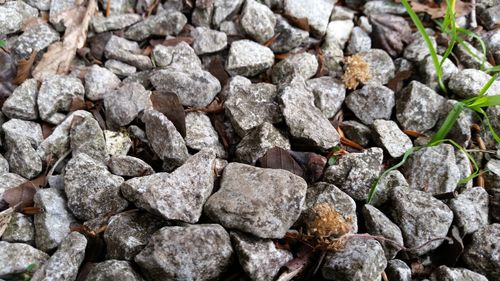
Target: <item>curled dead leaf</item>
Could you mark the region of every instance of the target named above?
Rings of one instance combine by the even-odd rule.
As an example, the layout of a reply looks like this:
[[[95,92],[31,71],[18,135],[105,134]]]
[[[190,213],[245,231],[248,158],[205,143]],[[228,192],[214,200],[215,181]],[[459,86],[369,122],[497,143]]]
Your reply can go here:
[[[432,1],[428,1],[425,3],[421,3],[415,0],[411,0],[410,4],[415,12],[422,12],[426,13],[430,15],[432,19],[441,18],[445,16],[447,7],[446,1],[441,1],[440,4],[436,4],[436,2]],[[454,10],[456,18],[467,15],[471,12],[474,7],[471,3],[467,3],[460,0],[455,0],[455,8]]]
[[[281,169],[286,170],[295,174],[302,177],[304,176],[304,172],[300,165],[299,165],[289,153],[288,151],[279,147],[275,147],[268,150],[265,155],[258,159],[257,162],[262,168]]]
[[[15,210],[21,210],[22,208],[29,207],[33,206],[33,198],[37,191],[37,187],[30,181],[28,181],[15,187],[9,189],[4,192],[3,196],[3,200],[8,203],[10,207],[16,206]]]
[[[281,15],[286,18],[291,24],[296,26],[301,29],[309,32],[310,30],[308,20],[306,17],[302,18],[298,18],[292,15],[285,13]]]

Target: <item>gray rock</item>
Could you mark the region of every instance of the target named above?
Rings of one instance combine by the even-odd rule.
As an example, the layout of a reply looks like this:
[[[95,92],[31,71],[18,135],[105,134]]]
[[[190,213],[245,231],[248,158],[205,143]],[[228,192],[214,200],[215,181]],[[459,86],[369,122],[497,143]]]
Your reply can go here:
[[[353,19],[346,19],[344,20],[335,20],[330,22],[327,27],[325,39],[325,44],[331,45],[336,44],[342,49],[344,49],[345,45],[349,39],[354,26]]]
[[[39,208],[43,211],[34,215],[34,219],[36,235],[35,240],[37,248],[46,252],[48,252],[58,247],[62,240],[71,232],[70,227],[71,224],[77,222],[66,206],[68,205],[63,191],[55,188],[40,189],[35,195],[34,198],[35,207]]]
[[[144,55],[142,55],[142,51],[139,46],[137,42],[130,41],[126,39],[113,35],[108,41],[105,47],[104,53],[107,59],[114,59],[131,65],[136,67],[141,70],[145,70],[153,68],[153,66],[150,58]]]
[[[330,17],[330,21],[339,20],[345,20],[349,19],[353,20],[356,13],[356,11],[344,6],[335,6]]]
[[[401,91],[396,94],[396,118],[404,130],[411,130],[424,133],[432,129],[436,124],[439,118],[439,115],[435,113],[443,106],[445,99],[430,88],[417,81],[411,81],[409,85]]]
[[[152,108],[152,103],[150,99],[151,91],[145,89],[141,84],[135,83],[126,83],[117,89],[112,93],[106,96],[104,103],[106,110],[106,121],[109,127],[121,127],[129,124],[143,111]]]
[[[226,158],[227,154],[225,149],[219,141],[218,133],[217,132],[211,123],[210,119],[205,113],[199,112],[191,112],[186,114],[186,133],[185,140],[186,146],[192,149],[198,150],[202,150],[204,148],[208,148],[213,149],[218,157]]]
[[[381,0],[383,1],[366,1],[366,3],[363,8],[363,12],[365,15],[378,14],[387,14],[402,15],[406,14],[406,11],[403,5],[400,3],[390,2],[392,1]]]
[[[359,27],[360,27],[366,32],[369,34],[371,34],[373,30],[373,28],[370,22],[366,16],[360,16],[359,19]],[[347,0],[350,1],[354,1],[352,0]],[[356,1],[358,0],[353,0]]]
[[[275,101],[277,93],[276,86],[266,83],[251,84],[250,80],[240,76],[235,76],[228,84],[228,91],[226,100],[224,104],[225,112],[239,136],[243,137],[252,129],[266,122],[273,123],[278,123],[283,119],[278,105]]]
[[[130,9],[134,9],[135,5],[135,1],[131,0],[112,0],[110,3],[110,15],[119,15],[125,13]],[[100,3],[102,7],[106,7],[107,3],[107,0],[99,0]]]
[[[440,144],[440,145],[429,147],[425,147],[411,155],[406,163],[403,167],[403,173],[408,181],[410,188],[435,194],[450,192],[455,190],[460,179],[460,172],[457,165],[453,146],[449,144]]]
[[[390,120],[395,103],[395,96],[392,90],[382,85],[368,84],[362,88],[353,92],[346,97],[345,102],[347,106],[356,116],[360,121],[366,125],[371,125],[377,119],[383,119]]]
[[[166,224],[160,219],[160,218],[139,210],[129,211],[112,216],[109,220],[108,225],[104,234],[104,239],[106,243],[108,259],[132,260],[146,245],[152,234]]]
[[[401,156],[409,149],[413,147],[411,139],[399,129],[398,124],[391,120],[386,120],[378,119],[373,122],[373,130],[376,136],[375,141],[386,150],[391,157],[396,158]]]
[[[422,255],[440,246],[444,240],[439,240],[429,243],[422,247],[422,245],[432,239],[441,238],[446,236],[453,220],[453,213],[444,203],[433,197],[429,193],[397,186],[391,189],[391,216],[393,221],[398,225],[402,232],[406,247],[410,248],[419,247],[418,249],[412,251],[418,255]]]
[[[100,127],[98,122],[92,116],[88,116],[81,119],[74,119],[71,125],[70,132],[70,146],[73,157],[81,153],[83,153],[100,162],[105,162],[107,158],[106,144],[103,132]]]
[[[352,54],[356,54],[360,52],[364,52],[369,51],[372,45],[371,39],[367,33],[360,27],[357,26],[353,28],[353,29],[347,45],[347,53]]]
[[[463,180],[470,176],[472,174],[471,167],[471,163],[466,153],[458,149],[455,152],[456,163],[460,173],[460,179]],[[460,187],[465,187],[463,188],[469,189],[473,187],[473,183],[472,179],[469,179],[468,181],[464,183],[460,183]]]
[[[154,110],[145,110],[142,120],[146,126],[146,133],[150,146],[152,149],[164,163],[164,166],[168,171],[183,164],[188,159],[189,155],[184,140],[173,124],[164,114]]]
[[[259,239],[242,233],[232,232],[231,236],[239,262],[242,266],[246,274],[254,281],[270,281],[275,280],[282,266],[293,259],[292,253],[286,250],[276,248],[275,244],[270,240]]]
[[[6,173],[1,175],[0,176],[0,209],[4,209],[8,207],[7,203],[3,201],[3,193],[7,190],[11,188],[15,187],[27,181],[28,180],[16,174],[12,173]]]
[[[135,24],[128,28],[124,35],[128,39],[138,41],[144,40],[153,35],[159,36],[176,35],[181,31],[187,22],[187,18],[181,12],[175,11],[167,11],[165,12],[161,12],[155,15],[147,17],[147,18]]]
[[[28,141],[24,140],[19,140],[19,141],[10,145],[9,149],[5,155],[6,159],[9,163],[10,171],[18,174],[28,179],[32,179],[42,172],[43,166],[42,160],[36,153],[36,149]]]
[[[308,187],[306,197],[304,210],[301,215],[300,222],[305,223],[307,219],[311,216],[314,207],[320,204],[326,203],[346,219],[351,221],[352,223],[351,233],[357,233],[358,229],[358,223],[356,211],[356,202],[351,197],[335,186],[335,185],[323,182],[318,182]]]
[[[310,1],[304,0],[284,0],[284,9],[285,13],[290,15],[296,18],[307,18],[309,25],[310,31],[312,35],[318,38],[322,37],[325,34],[330,17],[331,13],[336,2],[335,0],[314,0]]]
[[[127,261],[117,260],[106,260],[106,261],[98,263],[91,269],[87,276],[86,281],[105,281],[110,280],[133,281],[144,281],[144,279],[136,272],[134,270],[131,263]]]
[[[332,77],[328,76],[324,76],[306,81],[306,85],[309,90],[313,92],[314,98],[314,102],[315,106],[321,110],[324,116],[328,118],[332,118],[340,109],[345,98],[346,91],[344,86],[342,82]]]
[[[492,66],[482,52],[475,48],[473,45],[466,41],[464,41],[463,44],[457,44],[456,48],[454,48],[454,52],[461,64],[463,64],[464,68],[485,69],[491,68]],[[497,8],[497,12],[500,12],[500,3]],[[500,17],[499,19],[499,25],[500,23]],[[483,60],[484,57],[484,62]]]
[[[212,22],[213,26],[217,28],[223,21],[228,20],[238,13],[244,1],[245,0],[213,0],[214,6],[213,11]]]
[[[340,251],[327,254],[325,261],[321,269],[322,276],[328,280],[338,280],[353,281],[358,280],[375,281],[380,279],[380,275],[384,270],[387,264],[383,249],[378,241],[357,238],[347,239],[344,248]]]
[[[499,252],[500,250],[498,246],[500,243],[500,224],[496,223],[484,226],[472,235],[472,242],[467,247],[462,257],[466,264],[469,268],[486,276],[490,280],[497,280],[500,276],[500,256]]]
[[[28,79],[15,89],[14,91],[5,101],[2,108],[2,111],[8,118],[12,119],[16,118],[26,120],[36,120],[38,117],[37,99],[38,91],[38,82],[34,79]]]
[[[12,148],[16,143],[25,142],[34,147],[36,147],[41,143],[43,139],[42,130],[40,124],[31,121],[27,121],[18,119],[12,119],[0,125],[3,130],[4,138],[5,142],[4,147],[8,149]]]
[[[178,168],[172,173],[158,173],[148,176],[128,180],[121,186],[121,190],[124,196],[138,207],[159,215],[169,220],[178,220],[190,223],[196,223],[199,219],[201,215],[203,206],[212,192],[214,183],[214,176],[213,171],[215,159],[215,154],[209,150],[202,150],[187,160],[184,165]]]
[[[87,240],[84,235],[77,232],[71,232],[62,242],[58,249],[43,266],[36,271],[30,280],[34,281],[51,280],[58,281],[75,280],[77,276],[80,266],[84,259],[87,244]]]
[[[364,146],[368,145],[372,137],[372,133],[370,127],[367,126],[359,122],[351,120],[347,120],[349,121],[343,121],[341,125],[341,127],[344,133],[347,138],[354,141],[362,146]]]
[[[11,243],[3,241],[0,241],[0,278],[11,279],[18,279],[22,280],[22,274],[28,271],[28,266],[33,264],[36,269],[41,266],[49,259],[49,255],[29,245],[22,243]]]
[[[269,46],[274,52],[279,53],[284,53],[292,50],[301,45],[306,43],[309,37],[309,33],[306,31],[295,27],[289,24],[287,20],[280,15],[276,14],[276,19],[275,34],[280,34],[273,43]]]
[[[30,245],[34,245],[35,239],[35,231],[32,218],[29,216],[16,212],[13,215],[4,232],[1,236],[3,241],[14,243],[25,243]]]
[[[295,77],[301,77],[304,81],[314,76],[316,73],[319,65],[315,55],[305,52],[304,53],[300,53],[289,56],[283,60],[274,65],[272,71],[272,79],[274,84],[284,84],[289,83],[293,81]]]
[[[65,22],[67,25],[68,19],[66,14],[71,10],[79,7],[78,3],[73,0],[52,0],[50,6],[49,18],[49,22],[60,32],[64,31],[66,27]]]
[[[261,43],[265,42],[274,36],[275,32],[274,28],[276,24],[276,19],[274,13],[265,5],[255,1],[256,0],[247,0],[241,13],[241,19],[240,23],[243,30],[252,38]]]
[[[489,202],[488,194],[484,188],[480,187],[476,187],[472,188],[468,188],[455,199],[449,201],[448,205],[452,211],[453,211],[456,223],[461,229],[463,234],[471,234],[489,223],[489,219],[488,214],[489,210],[488,206]]]
[[[124,181],[122,177],[113,175],[109,172],[104,164],[96,161],[85,154],[82,153],[77,155],[68,162],[65,170],[64,181],[65,185],[64,189],[68,198],[68,206],[75,216],[82,220],[89,220],[110,212],[118,212],[126,208],[129,203],[120,196],[120,184]],[[80,172],[85,170],[85,173]]]
[[[154,47],[152,54],[152,57],[155,62],[156,67],[165,68],[169,67],[184,71],[195,71],[202,70],[202,64],[200,59],[197,55],[194,49],[189,46],[186,42],[181,42],[176,45],[167,47],[160,44]]]
[[[41,119],[52,124],[57,125],[63,121],[66,117],[65,112],[69,111],[73,100],[79,98],[83,99],[85,91],[83,84],[79,79],[69,76],[52,75],[44,79],[39,90],[37,102],[38,104],[38,108]]]
[[[7,160],[0,154],[0,175],[1,175],[5,174],[9,172],[9,164]]]
[[[0,34],[8,34],[17,32],[21,30],[24,23],[27,20],[31,17],[38,17],[38,10],[25,3],[22,1],[9,1],[1,6],[0,7]]]
[[[217,280],[231,265],[233,258],[233,252],[231,245],[229,234],[220,225],[212,224],[207,224],[203,225],[194,225],[183,227],[164,227],[154,234],[146,248],[139,253],[135,258],[135,260],[148,280]]]
[[[450,268],[444,265],[443,265],[438,268],[431,273],[430,280],[433,281],[489,281],[486,277],[480,274],[470,270],[463,268]]]
[[[252,41],[246,39],[233,42],[230,48],[226,66],[226,70],[232,75],[254,76],[264,71],[272,66],[274,62],[274,54],[269,48]]]
[[[454,140],[458,144],[463,147],[468,147],[472,136],[470,128],[475,123],[479,123],[478,117],[477,113],[472,110],[466,107],[458,116],[458,118],[450,131],[447,135],[447,138]],[[436,127],[436,128],[440,128],[443,124],[447,115],[452,111],[455,105],[459,102],[451,99],[446,101],[440,109],[441,118]]]
[[[25,2],[31,6],[36,8],[39,10],[44,11],[48,11],[50,8],[50,4],[51,0],[24,0],[24,2]]]
[[[435,67],[432,58],[432,56],[428,55],[419,63],[419,71],[422,77],[422,82],[432,89],[436,90],[437,92],[440,88]],[[446,85],[451,77],[459,71],[457,67],[455,66],[451,60],[447,58],[441,66],[443,83]],[[438,59],[441,61],[442,57],[438,55]]]
[[[394,281],[412,281],[411,275],[411,270],[407,264],[401,260],[397,259],[395,259],[388,261],[387,267],[385,271],[389,280]]]
[[[205,27],[197,27],[193,32],[193,48],[197,55],[201,55],[205,54],[214,53],[223,50],[227,45],[227,35],[223,32],[216,31]]]
[[[397,170],[394,170],[387,173],[384,177],[380,179],[377,185],[376,190],[372,198],[370,204],[376,207],[379,207],[385,204],[389,200],[389,196],[391,192],[391,189],[397,186],[403,187],[405,188],[409,188],[409,185],[406,180],[402,173]]]
[[[242,139],[236,148],[236,157],[240,162],[252,165],[270,149],[274,147],[280,147],[287,150],[290,150],[290,144],[287,138],[282,135],[273,125],[265,121],[264,123],[254,128],[244,137]]]
[[[307,184],[303,179],[287,171],[278,169],[266,169],[233,162],[226,166],[223,173],[220,190],[210,197],[204,207],[204,212],[213,220],[219,222],[226,227],[248,232],[262,238],[282,238],[288,230],[299,217],[305,199]]]
[[[209,28],[211,25],[214,7],[214,1],[207,2],[199,1],[195,3],[195,6],[191,14],[191,24],[197,27],[205,27]],[[224,32],[222,28],[219,28],[219,30]]]
[[[92,65],[87,73],[85,77],[85,94],[86,98],[94,101],[104,99],[107,94],[111,92],[118,87],[121,81],[114,73],[107,69],[96,65]]]
[[[424,39],[420,36],[421,35],[416,33],[413,37],[414,38],[412,42],[406,46],[405,51],[404,49],[403,56],[404,58],[414,62],[418,62],[421,61],[430,54],[430,52]],[[435,50],[437,47],[436,39],[432,36],[430,36],[430,40]]]
[[[394,77],[395,73],[395,66],[391,58],[388,53],[383,50],[379,49],[371,49],[369,50],[358,53],[369,66],[369,70],[371,78],[368,82],[373,83],[387,84]]]
[[[35,25],[29,28],[15,40],[12,49],[17,58],[27,58],[34,51],[40,53],[44,50],[51,44],[61,39],[59,35],[50,25],[43,23]]]
[[[366,227],[369,234],[377,236],[381,236],[391,240],[403,246],[403,239],[401,231],[397,225],[396,225],[379,210],[372,206],[366,203],[363,208],[363,214],[365,221]],[[389,260],[393,259],[400,250],[397,246],[388,242],[381,242],[381,245],[384,250],[386,259]]]
[[[130,156],[122,155],[124,156],[118,155],[120,156],[115,156],[111,157],[107,163],[107,165],[111,173],[120,176],[133,177],[137,177],[149,175],[153,174],[154,172],[153,168],[148,164],[142,160],[138,158]]]
[[[500,189],[500,160],[496,159],[490,159],[487,163],[485,167],[486,172],[485,173],[485,181],[487,190],[494,189]]]
[[[337,132],[330,122],[314,104],[314,95],[308,91],[303,82],[298,82],[279,88],[278,99],[286,123],[290,130],[292,136],[300,141],[322,149],[329,149],[338,144],[340,138]]]
[[[448,83],[449,89],[458,96],[462,98],[469,98],[473,97],[478,96],[481,90],[491,77],[491,76],[482,71],[474,69],[463,69],[451,77]],[[485,94],[488,95],[498,94],[500,91],[500,81],[494,81],[493,83]]]
[[[99,16],[94,16],[91,20],[91,24],[93,28],[96,33],[100,33],[110,31],[123,29],[140,21],[143,18],[139,14],[129,13],[130,14],[110,15],[109,17]]]
[[[498,15],[500,12],[500,5],[496,1],[497,5],[485,9],[479,13],[479,18],[481,22],[484,26],[490,30],[494,30],[497,25],[500,24],[500,18]]]
[[[342,156],[335,165],[329,166],[324,173],[324,180],[337,186],[343,191],[356,200],[366,200],[372,183],[378,176],[380,172],[383,158],[383,151],[379,148],[371,148],[359,153],[352,153]]]
[[[482,35],[482,38],[486,46],[487,50],[490,54],[492,54],[495,59],[495,61],[500,61],[500,30],[498,29],[493,29],[493,30]]]
[[[344,61],[344,56],[343,49],[337,44],[329,44],[328,45],[326,41],[325,44],[322,44],[321,49],[323,53],[323,58],[324,58],[322,66],[329,72],[330,76],[335,77],[341,77],[343,73],[342,64]]]
[[[125,77],[130,76],[136,73],[137,72],[137,68],[136,67],[122,62],[117,60],[111,59],[107,59],[104,65],[104,66],[119,77]]]
[[[219,29],[220,31],[225,33],[228,36],[239,36],[242,32],[240,26],[233,21],[223,21],[220,25]]]

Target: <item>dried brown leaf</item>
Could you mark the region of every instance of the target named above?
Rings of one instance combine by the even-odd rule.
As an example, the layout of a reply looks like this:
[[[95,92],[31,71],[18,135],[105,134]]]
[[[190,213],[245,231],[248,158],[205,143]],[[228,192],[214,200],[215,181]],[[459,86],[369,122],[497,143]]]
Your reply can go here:
[[[415,0],[409,2],[415,12],[422,12],[426,13],[430,15],[432,19],[441,18],[446,14],[446,7],[447,9],[446,1],[442,1],[439,6],[432,3],[425,3],[423,4]],[[467,15],[472,11],[473,7],[471,3],[462,2],[461,0],[455,0],[455,17],[459,17]]]
[[[398,84],[399,85],[403,82],[411,77],[413,73],[411,70],[406,70],[398,72],[394,75],[396,76],[388,82],[387,87],[396,92],[398,88]]]
[[[30,77],[31,73],[31,69],[35,60],[36,56],[36,52],[33,48],[32,52],[28,58],[19,60],[17,62],[17,72],[15,82],[18,85],[22,84],[22,83]]]
[[[294,159],[287,150],[279,147],[275,147],[268,150],[265,155],[258,159],[257,162],[262,168],[281,169],[286,170],[299,176],[304,177],[304,171],[300,166]]]
[[[168,47],[171,46],[175,46],[181,42],[184,42],[190,45],[194,42],[194,39],[192,37],[186,36],[178,36],[174,38],[165,39],[161,44]]]
[[[215,59],[214,59],[208,64],[207,69],[213,76],[217,78],[222,86],[226,85],[227,82],[230,76],[228,74],[225,69],[224,64],[222,60],[218,58],[217,58]]]
[[[360,82],[366,82],[371,78],[368,64],[361,56],[357,55],[352,55],[354,56],[347,57],[345,61],[345,67],[346,69],[342,77],[342,80],[346,88],[352,90],[356,89]]]
[[[309,26],[308,19],[304,17],[305,18],[298,18],[292,15],[285,13],[283,13],[282,16],[286,18],[291,24],[296,26],[299,28],[309,32],[310,30]]]
[[[16,210],[21,210],[22,208],[29,207],[33,206],[33,198],[36,193],[38,189],[31,181],[28,181],[15,187],[9,189],[4,192],[3,197],[4,201],[8,203],[11,207],[17,205]]]
[[[6,229],[14,213],[14,208],[12,207],[9,208],[1,212],[0,213],[0,237],[2,236]]]
[[[72,61],[76,54],[76,50],[84,46],[87,36],[88,25],[92,16],[95,12],[97,8],[96,0],[89,0],[87,7],[79,6],[62,13],[59,16],[64,18],[66,29],[63,40],[62,42],[56,42],[49,46],[49,48],[42,58],[40,62],[35,68],[32,75],[38,80],[42,80],[45,76],[53,74],[64,74],[68,72]]]
[[[186,118],[184,109],[178,97],[175,93],[155,91],[150,97],[154,109],[164,114],[174,125],[179,133],[184,137],[186,136],[186,125],[185,118]]]
[[[30,17],[25,21],[23,22],[22,29],[21,29],[23,32],[27,30],[31,27],[48,22],[48,18],[40,17]]]

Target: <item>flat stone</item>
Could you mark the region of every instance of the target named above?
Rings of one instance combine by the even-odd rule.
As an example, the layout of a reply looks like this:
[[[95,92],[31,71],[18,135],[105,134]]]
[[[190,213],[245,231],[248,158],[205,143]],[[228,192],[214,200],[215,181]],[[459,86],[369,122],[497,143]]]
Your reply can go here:
[[[128,28],[124,35],[128,39],[138,41],[144,40],[153,35],[158,36],[177,35],[183,28],[187,22],[187,18],[181,12],[175,11],[166,11],[164,12],[159,12],[158,14],[150,16],[143,20],[135,24]]]
[[[429,147],[425,147],[414,153],[410,157],[403,167],[403,173],[408,181],[410,188],[427,192],[433,194],[437,194],[455,191],[460,179],[460,172],[457,165],[453,146],[449,144],[440,144],[440,145]]]
[[[2,111],[8,118],[13,119],[34,120],[38,119],[37,97],[38,93],[38,82],[34,79],[28,79],[16,88],[12,94],[5,101],[2,107]]]
[[[106,110],[106,121],[109,127],[121,127],[129,124],[143,111],[152,108],[152,103],[150,99],[151,91],[147,90],[140,83],[126,83],[105,97],[104,103]]]
[[[197,27],[193,32],[193,40],[194,38],[193,47],[194,51],[199,55],[214,53],[223,50],[227,45],[227,35],[223,32],[221,32],[204,27]]]
[[[274,13],[265,5],[258,2],[254,0],[247,0],[242,10],[241,15],[241,19],[240,23],[242,28],[248,35],[259,43],[263,43],[270,39],[274,36],[275,32],[276,19]]]
[[[306,31],[299,28],[293,26],[289,24],[287,20],[280,15],[276,13],[275,18],[276,16],[275,34],[280,34],[269,47],[276,53],[284,53],[292,50],[306,43],[309,37],[309,33]]]
[[[482,71],[474,69],[463,69],[451,77],[448,83],[449,89],[458,96],[462,98],[469,98],[473,97],[478,96],[480,92],[483,87],[491,78],[491,76]],[[494,81],[493,83],[485,94],[488,95],[492,95],[496,94],[500,92],[500,82]]]
[[[100,33],[109,31],[118,30],[125,28],[138,22],[143,18],[137,14],[130,13],[128,14],[111,15],[108,17],[100,16],[96,16],[92,17],[91,21],[91,25],[96,33]]]
[[[395,259],[388,261],[387,267],[385,271],[389,280],[402,281],[412,281],[411,275],[411,270],[407,264],[401,260],[397,259]]]
[[[339,187],[343,191],[356,200],[366,200],[371,185],[378,176],[381,170],[383,155],[382,149],[376,147],[365,150],[361,153],[350,153],[339,158],[335,165],[329,166],[324,173],[324,181],[331,183]]]
[[[347,138],[354,141],[362,146],[367,146],[372,138],[372,133],[370,127],[367,126],[359,122],[352,120],[346,120],[348,121],[343,121],[341,125],[340,125],[344,133]]]
[[[500,250],[498,246],[500,243],[500,224],[494,222],[493,224],[487,225],[481,228],[472,235],[472,241],[466,248],[462,257],[468,267],[469,268],[486,276],[490,280],[495,280],[500,278],[500,256],[499,252]]]
[[[344,280],[348,281],[363,280],[367,280],[374,281],[379,279],[387,264],[383,249],[378,241],[359,238],[353,238],[347,240],[343,249],[339,251],[326,254],[325,261],[321,269],[322,276],[328,280]]]
[[[169,220],[178,220],[190,223],[196,223],[199,219],[201,215],[203,206],[212,192],[214,183],[214,176],[213,171],[215,160],[215,154],[210,150],[203,150],[190,158],[180,167],[171,173],[158,173],[148,176],[128,180],[121,186],[121,190],[124,196],[138,207],[159,215]]]
[[[436,124],[439,118],[439,115],[435,113],[441,108],[446,99],[439,95],[432,89],[417,81],[411,81],[409,85],[401,91],[396,94],[396,118],[404,130],[411,130],[424,133],[432,129]]]
[[[107,59],[114,59],[131,65],[136,67],[141,70],[145,70],[153,68],[153,66],[150,58],[144,55],[142,55],[142,51],[139,46],[137,42],[130,41],[124,38],[113,35],[108,41],[105,47],[104,53]]]
[[[307,184],[302,178],[284,170],[259,168],[243,164],[232,162],[225,167],[221,182],[221,188],[208,199],[204,207],[205,214],[213,220],[220,223],[227,228],[231,228],[251,233],[260,238],[282,238],[288,230],[299,217],[305,199]]]
[[[453,220],[453,213],[444,203],[435,198],[429,193],[397,186],[391,189],[391,216],[392,220],[401,229],[406,247],[411,248],[418,247],[413,252],[418,255],[422,255],[440,246],[445,240],[439,240],[429,243],[422,247],[419,247],[435,238],[446,237]]]
[[[489,281],[486,277],[480,274],[470,270],[463,268],[450,268],[444,265],[442,265],[432,272],[430,279],[432,281],[464,281],[468,280],[481,281]]]
[[[87,243],[87,239],[84,235],[77,232],[71,232],[62,242],[56,251],[43,266],[36,271],[30,280],[34,281],[51,280],[57,281],[74,280],[76,279],[80,266],[84,260]]]
[[[241,7],[245,0],[213,0],[213,11],[212,22],[213,26],[217,28],[223,21],[228,20],[238,13]]]
[[[370,84],[364,86],[362,88],[351,93],[346,97],[345,102],[347,106],[355,115],[360,121],[366,125],[371,125],[377,119],[381,119],[390,120],[395,103],[395,96],[392,90],[386,87],[381,85]]]
[[[22,279],[22,275],[28,271],[28,265],[33,264],[37,268],[43,265],[49,259],[49,255],[29,245],[22,243],[11,243],[3,241],[0,241],[0,278],[11,279]]]
[[[304,81],[314,76],[316,73],[319,65],[315,55],[305,52],[288,56],[288,57],[274,65],[272,71],[272,79],[274,84],[284,84],[289,83],[293,81],[295,77],[301,77]]]
[[[104,99],[107,94],[112,91],[119,86],[121,81],[114,73],[107,69],[96,65],[92,65],[87,73],[85,77],[85,94],[86,98],[94,101]]]
[[[392,158],[397,158],[401,156],[409,149],[413,147],[411,139],[399,129],[397,123],[391,120],[386,120],[378,119],[373,122],[373,130],[376,135],[376,142],[380,144],[388,153]]]
[[[381,236],[396,242],[401,245],[403,245],[403,239],[401,231],[398,226],[391,221],[386,215],[376,208],[366,203],[363,208],[363,215],[368,233],[375,236]],[[384,250],[386,259],[389,260],[393,259],[399,251],[400,249],[392,244],[388,242],[381,242],[381,245]]]
[[[233,253],[229,235],[224,228],[219,225],[213,224],[205,224],[203,225],[194,225],[183,227],[176,226],[172,227],[165,227],[161,229],[152,236],[148,245],[135,258],[135,260],[148,280],[173,280],[177,281],[184,280],[218,280],[224,272],[229,269],[232,261]]]
[[[254,76],[264,71],[272,66],[274,62],[274,54],[269,48],[247,39],[233,42],[230,48],[226,66],[226,70],[232,75]]]
[[[353,28],[353,29],[347,45],[347,53],[352,54],[356,54],[360,52],[365,52],[371,49],[372,43],[370,36],[360,27],[357,26]]]
[[[65,185],[64,189],[68,198],[68,207],[76,217],[82,220],[89,220],[111,212],[118,212],[126,208],[129,203],[120,196],[120,186],[124,180],[122,177],[112,175],[107,169],[105,165],[93,159],[85,154],[81,153],[72,158],[68,163],[65,170],[64,181]],[[85,173],[80,172],[85,170]]]
[[[307,88],[313,93],[314,97],[314,102],[315,106],[321,110],[324,116],[328,118],[332,118],[340,109],[345,98],[346,89],[341,81],[329,76],[325,76],[317,78],[308,80],[307,79],[306,84]]]
[[[0,34],[8,34],[17,32],[21,30],[24,23],[27,20],[31,17],[38,17],[38,10],[25,3],[22,1],[9,1],[3,4],[0,8]]]
[[[76,220],[67,208],[67,200],[63,191],[52,187],[39,190],[34,197],[34,206],[42,210],[43,211],[34,215],[34,220],[36,235],[35,240],[37,248],[46,252],[51,251],[58,247],[61,242],[71,231],[70,228],[71,224],[76,222]]]
[[[137,68],[136,67],[122,62],[117,60],[111,59],[107,59],[104,65],[104,66],[119,77],[125,77],[130,76],[136,73],[137,72]]]
[[[107,257],[111,259],[131,260],[145,247],[153,233],[165,225],[165,222],[158,217],[152,215],[146,212],[136,210],[134,211],[128,211],[112,216],[104,233],[104,239],[106,243],[107,251]]]
[[[222,145],[219,140],[218,134],[211,122],[209,117],[205,113],[199,112],[190,112],[186,114],[186,135],[185,140],[186,146],[192,149],[198,150],[202,150],[204,148],[208,148],[213,149],[218,157],[226,158],[227,154],[224,147]]]
[[[90,271],[87,276],[85,280],[90,281],[116,280],[127,281],[144,281],[140,274],[137,273],[133,268],[131,262],[127,261],[110,259],[96,264]]]
[[[124,155],[125,156],[115,156],[111,157],[107,163],[107,165],[111,173],[120,176],[133,177],[137,177],[149,175],[153,174],[154,172],[153,168],[148,164],[142,160],[138,158]]]
[[[272,240],[259,239],[252,236],[232,231],[231,236],[239,262],[242,266],[246,274],[254,281],[273,281],[277,276],[282,266],[293,259],[293,256],[291,252],[283,249],[277,249]]]
[[[306,89],[304,83],[297,82],[283,87],[279,89],[278,97],[278,101],[282,110],[285,121],[290,130],[290,134],[295,138],[304,143],[323,149],[329,149],[338,144],[340,138],[337,132],[330,122],[314,104],[314,95]]]
[[[105,162],[107,158],[106,144],[103,132],[98,123],[92,116],[88,116],[81,119],[77,119],[72,122],[69,134],[70,140],[70,146],[73,157],[81,153],[83,153],[100,162]]]
[[[12,216],[10,221],[1,236],[3,242],[4,241],[14,243],[23,243],[31,245],[34,245],[35,239],[35,231],[33,223],[33,219],[29,216],[16,212]]]
[[[296,18],[307,18],[311,34],[318,38],[322,37],[325,33],[328,25],[331,13],[336,2],[335,0],[315,0],[311,1],[305,0],[284,0],[284,9],[285,13],[290,15]]]
[[[50,45],[60,39],[59,33],[53,29],[50,25],[45,23],[41,23],[33,26],[29,28],[15,40],[14,44],[12,49],[15,55],[19,58],[27,58],[34,51],[37,53],[41,53]]]
[[[379,49],[371,49],[369,50],[358,53],[369,66],[369,70],[371,78],[368,82],[371,83],[379,83],[383,85],[387,84],[394,77],[395,73],[395,66],[391,58],[388,53],[383,50]]]
[[[38,104],[38,108],[41,119],[52,124],[57,125],[63,121],[66,117],[65,112],[69,111],[73,100],[79,98],[83,99],[85,91],[83,84],[78,78],[68,76],[54,75],[44,79],[39,90],[37,102]]]

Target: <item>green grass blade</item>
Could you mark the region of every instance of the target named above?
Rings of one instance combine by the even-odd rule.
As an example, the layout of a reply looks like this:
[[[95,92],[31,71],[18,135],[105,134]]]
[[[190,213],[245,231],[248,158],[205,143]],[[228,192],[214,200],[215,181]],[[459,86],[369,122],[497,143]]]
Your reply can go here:
[[[479,35],[478,35],[475,33],[464,28],[458,27],[457,26],[457,31],[468,36],[473,38],[478,41],[481,47],[482,57],[477,59],[481,61],[481,69],[483,69],[486,62],[486,45]],[[470,54],[474,56],[476,55],[471,52]]]
[[[484,118],[484,122],[487,124],[488,128],[494,139],[499,145],[500,143],[500,138],[496,133],[486,113],[483,109],[480,109],[479,112],[480,113],[482,114]]]
[[[493,95],[491,96],[482,96],[475,99],[474,98],[471,104],[469,104],[465,103],[465,106],[475,111],[480,111],[478,110],[484,107],[500,105],[500,95]]]
[[[6,41],[2,40],[0,40],[0,48],[2,48],[6,46]]]
[[[433,146],[436,143],[443,140],[452,128],[458,118],[460,114],[464,109],[465,108],[465,104],[461,102],[457,102],[453,107],[451,111],[448,114],[444,122],[437,132],[434,135],[432,139],[429,143],[429,146]]]
[[[492,67],[485,70],[486,73],[493,73],[500,72],[500,65],[498,65],[493,67]]]
[[[451,139],[444,139],[437,142],[436,141],[436,145],[445,142],[447,142],[451,144],[457,149],[463,152],[472,164],[474,169],[474,172],[469,176],[460,180],[459,184],[464,184],[476,177],[479,173],[479,166],[473,156],[463,147]]]
[[[491,86],[495,81],[497,77],[497,74],[496,74],[492,76],[488,81],[481,89],[478,95],[480,97],[484,96],[485,94]]]

